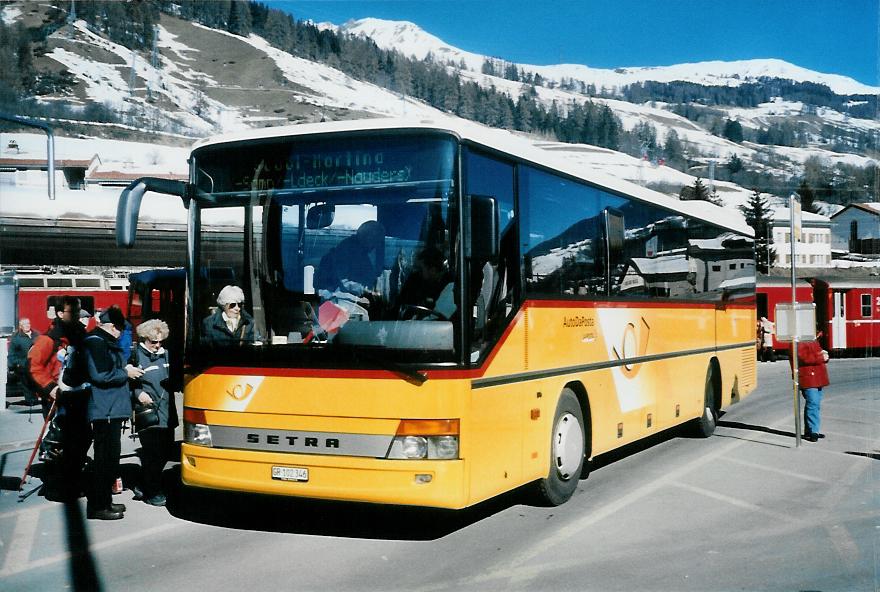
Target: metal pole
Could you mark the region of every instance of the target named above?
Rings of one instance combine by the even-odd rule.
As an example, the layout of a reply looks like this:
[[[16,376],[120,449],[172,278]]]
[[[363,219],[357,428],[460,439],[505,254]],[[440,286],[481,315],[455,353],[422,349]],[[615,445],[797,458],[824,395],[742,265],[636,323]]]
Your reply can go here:
[[[42,129],[47,134],[47,160],[48,182],[48,192],[50,201],[56,198],[55,185],[54,134],[51,127],[45,124],[14,115],[0,112],[0,121],[7,121],[16,123],[20,125]]]
[[[795,214],[795,194],[790,195],[790,225],[791,281],[791,296],[793,317],[793,338],[791,344],[791,352],[794,392],[794,406],[795,426],[796,448],[799,448],[801,444],[801,428],[798,371],[798,328],[796,304],[796,243],[797,239],[796,235]]]
[[[5,412],[7,409],[7,357],[7,338],[4,336],[0,338],[0,412]]]
[[[47,136],[47,164],[48,186],[49,199],[53,201],[56,197],[55,163],[55,151],[54,134],[51,128],[47,127],[44,130]]]

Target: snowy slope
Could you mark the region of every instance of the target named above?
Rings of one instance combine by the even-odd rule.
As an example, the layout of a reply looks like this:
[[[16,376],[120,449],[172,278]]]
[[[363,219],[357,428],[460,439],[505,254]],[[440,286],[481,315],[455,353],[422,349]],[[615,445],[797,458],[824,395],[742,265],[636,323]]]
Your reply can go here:
[[[613,88],[646,81],[668,82],[685,81],[706,85],[737,86],[766,76],[803,82],[809,81],[827,85],[834,92],[842,95],[857,94],[878,94],[880,88],[862,84],[849,77],[812,71],[778,59],[754,59],[734,61],[709,61],[668,66],[634,67],[602,69],[575,64],[543,65],[516,64],[527,72],[540,73],[542,77],[559,82],[563,78],[570,78],[600,87]],[[410,22],[366,18],[345,23],[337,29],[351,34],[371,37],[380,48],[397,50],[405,55],[423,59],[431,52],[438,61],[445,62],[450,60],[457,64],[463,61],[470,70],[479,72],[486,56],[465,51],[449,45]]]
[[[438,120],[450,116],[422,103],[368,83],[358,81],[329,66],[300,59],[276,49],[255,34],[247,38],[193,24],[188,25],[226,38],[225,44],[239,44],[262,53],[273,64],[288,83],[290,102],[331,107],[372,116],[410,117]],[[537,87],[538,98],[548,107],[555,102],[563,113],[570,102],[590,100],[610,106],[627,130],[646,120],[655,126],[660,141],[669,130],[675,130],[682,140],[719,163],[733,155],[760,163],[770,153],[782,159],[777,172],[787,177],[798,173],[808,157],[863,166],[872,161],[863,156],[838,154],[817,146],[806,149],[737,144],[712,134],[688,120],[666,110],[662,104],[638,105],[619,100],[592,98],[557,88]],[[206,77],[199,69],[199,61],[206,58],[186,34],[176,36],[160,25],[161,72],[142,58],[133,60],[140,84],[146,82],[172,106],[172,116],[187,123],[195,136],[204,136],[219,132],[243,130],[286,118],[254,113],[207,100],[207,115],[193,115],[198,80]],[[484,57],[451,47],[410,23],[366,19],[346,24],[341,29],[356,34],[369,34],[380,46],[394,48],[420,59],[432,52],[437,61],[466,65],[460,76],[518,97],[523,84],[480,74]],[[116,57],[113,66],[74,52],[71,45],[56,48],[48,55],[62,63],[83,82],[90,98],[122,109],[139,100],[147,110],[152,107],[140,98],[131,96],[126,74],[132,65],[131,52],[88,31],[80,22],[67,43],[95,46]],[[680,187],[692,184],[697,177],[596,146],[564,144],[529,138],[536,146],[563,156],[577,166],[677,195]],[[121,167],[146,172],[185,172],[187,150],[129,143],[110,144],[103,140],[63,141],[59,137],[58,158],[89,158],[97,152],[106,171]],[[822,76],[775,60],[753,60],[730,70],[705,63],[663,68],[633,68],[613,72],[597,70],[591,84],[610,86],[612,79],[601,76],[642,76],[641,81],[684,72],[693,77],[703,72],[718,84],[726,76],[756,76],[779,72]],[[750,128],[766,126],[776,118],[801,117],[805,107],[800,103],[776,101],[750,109],[730,109],[728,115]],[[52,203],[44,210],[40,207],[46,191],[38,187],[27,197],[1,200],[0,215],[31,213],[51,218],[62,215],[66,208]],[[715,182],[717,193],[733,216],[741,216],[738,206],[746,202],[751,192],[734,184]],[[812,116],[874,132],[880,131],[880,122],[854,119],[825,108]],[[99,206],[90,199],[103,190],[86,191],[92,206],[83,207],[82,192],[74,192],[64,203],[79,203],[83,210],[111,217],[111,199]],[[144,213],[153,220],[181,221],[179,214],[159,208]],[[34,135],[34,152],[44,150],[44,138]],[[706,169],[693,171],[706,178]],[[560,66],[538,66],[534,68],[564,68]],[[118,190],[108,190],[115,200]],[[570,70],[560,76],[573,77]],[[15,136],[26,140],[27,133]]]
[[[663,67],[624,68],[613,70],[596,69],[581,65],[535,66],[517,64],[525,70],[539,73],[544,77],[558,82],[563,78],[572,78],[606,89],[648,80],[665,82],[683,80],[709,85],[737,85],[764,76],[769,76],[828,84],[834,91],[843,94],[880,92],[880,88],[866,86],[846,77],[815,72],[776,59],[728,62],[706,62]],[[639,105],[620,100],[591,97],[561,89],[542,86],[535,89],[539,99],[548,109],[554,102],[564,114],[567,103],[588,101],[606,104],[620,119],[625,130],[632,130],[638,123],[649,122],[656,128],[658,140],[662,142],[670,130],[674,130],[682,141],[690,144],[708,158],[723,161],[735,154],[748,161],[762,152],[782,161],[783,167],[776,172],[781,176],[799,174],[806,159],[816,155],[830,163],[844,162],[864,167],[874,162],[871,158],[855,155],[842,155],[818,146],[806,149],[738,144],[712,134],[694,123],[663,108],[663,104]],[[465,64],[466,70],[458,70],[461,78],[504,92],[515,99],[524,91],[522,83],[482,74],[481,68],[486,56],[465,51],[449,45],[410,22],[368,18],[348,22],[339,27],[325,22],[322,26],[353,34],[371,37],[382,49],[395,49],[408,56],[423,59],[430,54],[440,63]],[[727,109],[728,117],[754,129],[766,127],[785,118],[805,119],[806,108],[803,104],[777,99],[752,109]],[[824,120],[857,131],[880,132],[880,121],[853,118],[828,108],[818,108],[813,117],[817,134]]]

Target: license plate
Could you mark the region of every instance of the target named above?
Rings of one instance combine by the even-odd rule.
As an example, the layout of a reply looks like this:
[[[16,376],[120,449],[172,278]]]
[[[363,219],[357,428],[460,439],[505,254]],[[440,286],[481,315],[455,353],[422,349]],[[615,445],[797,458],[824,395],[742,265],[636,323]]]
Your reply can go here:
[[[292,481],[305,482],[309,480],[309,472],[308,468],[287,467],[279,466],[272,466],[272,478],[278,480]]]

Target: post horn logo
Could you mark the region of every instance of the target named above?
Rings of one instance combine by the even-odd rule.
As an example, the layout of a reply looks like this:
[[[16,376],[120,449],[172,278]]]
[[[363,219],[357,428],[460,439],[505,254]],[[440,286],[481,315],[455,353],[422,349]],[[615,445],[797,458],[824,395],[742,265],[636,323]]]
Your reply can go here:
[[[237,384],[230,388],[226,390],[227,394],[231,397],[236,400],[242,400],[248,398],[253,392],[254,388],[251,384],[247,383],[245,385]]]
[[[641,368],[642,364],[634,364],[629,360],[644,356],[647,352],[650,331],[650,327],[643,317],[638,328],[632,323],[627,323],[623,333],[619,351],[617,345],[612,348],[613,352],[617,359],[623,361],[621,369],[625,377],[630,378],[635,378]]]

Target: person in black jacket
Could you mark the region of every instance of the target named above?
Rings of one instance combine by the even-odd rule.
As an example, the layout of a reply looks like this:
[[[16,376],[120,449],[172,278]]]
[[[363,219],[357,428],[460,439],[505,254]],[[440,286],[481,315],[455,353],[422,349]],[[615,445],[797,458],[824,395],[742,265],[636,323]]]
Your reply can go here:
[[[144,322],[137,327],[137,334],[140,342],[133,351],[133,361],[145,374],[134,382],[134,396],[141,405],[153,404],[157,407],[159,423],[155,426],[138,432],[142,448],[141,454],[143,482],[142,496],[145,503],[156,506],[165,506],[166,497],[162,490],[161,473],[173,447],[174,428],[178,425],[178,418],[173,394],[167,390],[169,375],[169,365],[168,352],[162,347],[169,334],[168,324],[155,318]]]
[[[18,325],[18,329],[13,335],[11,339],[8,354],[8,365],[9,373],[15,376],[23,392],[26,403],[33,404],[37,402],[36,396],[25,376],[27,355],[34,341],[41,334],[31,327],[30,318],[20,318]]]
[[[219,293],[217,299],[218,308],[215,312],[204,319],[202,323],[202,344],[210,346],[231,346],[254,342],[255,334],[253,319],[250,314],[243,310],[244,294],[240,287],[232,285],[226,285]]]
[[[83,342],[87,370],[91,391],[88,406],[88,418],[91,423],[94,449],[93,476],[87,492],[87,519],[115,520],[123,518],[124,504],[112,504],[112,486],[118,474],[121,449],[121,430],[123,421],[131,416],[132,408],[128,380],[142,377],[144,372],[128,363],[117,340],[125,328],[125,318],[118,306],[113,305],[99,315],[99,324]]]
[[[369,220],[359,226],[355,233],[342,241],[323,256],[315,273],[314,284],[316,288],[332,292],[338,290],[360,296],[375,290],[377,279],[383,268],[385,229],[379,221]]]

